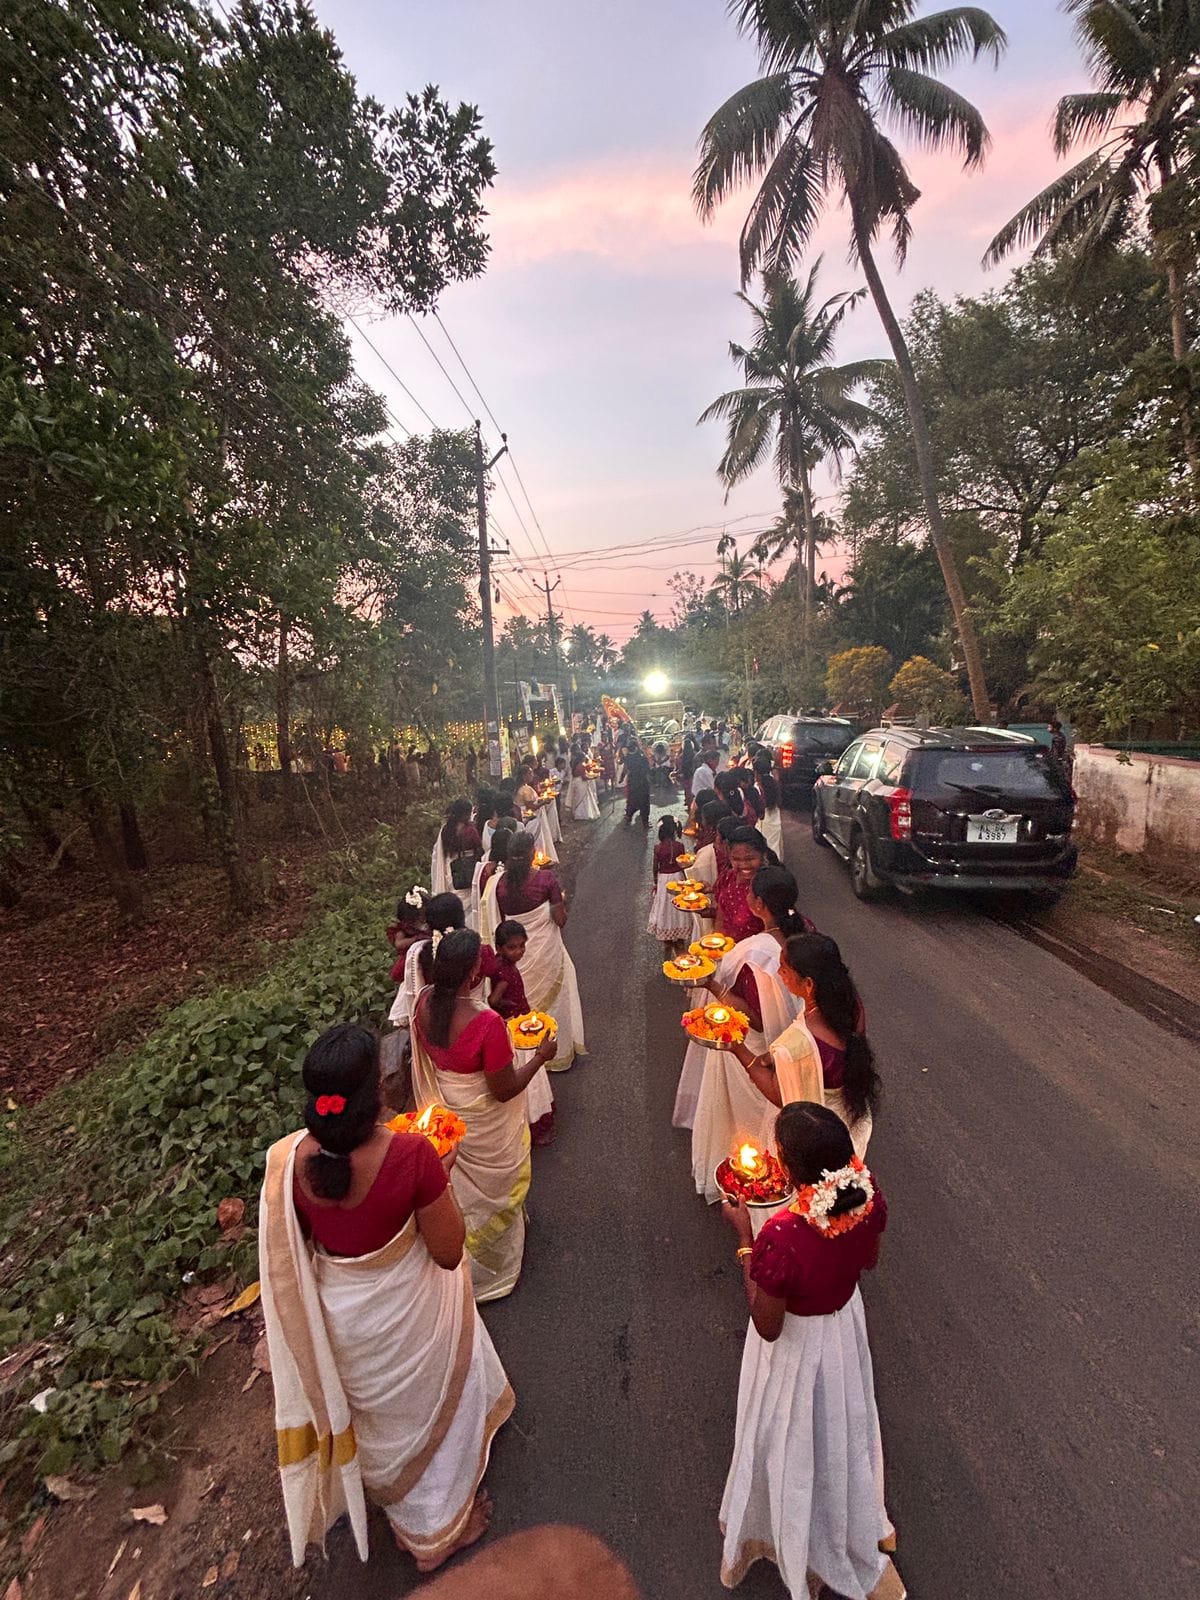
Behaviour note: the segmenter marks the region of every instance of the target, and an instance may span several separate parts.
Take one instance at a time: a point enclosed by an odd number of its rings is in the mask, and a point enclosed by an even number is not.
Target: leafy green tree
[[[392,311],[428,308],[446,283],[479,272],[485,258],[481,197],[494,171],[472,107],[449,108],[432,88],[394,112],[358,96],[330,38],[306,7],[284,0],[240,6],[227,24],[179,0],[151,7],[72,0],[47,7],[22,1],[0,15],[0,70],[15,89],[0,109],[0,196],[8,221],[0,247],[0,527],[13,575],[1,574],[6,637],[25,645],[5,658],[4,698],[46,710],[7,716],[0,737],[16,766],[54,774],[85,818],[123,911],[137,915],[139,895],[110,845],[113,807],[127,821],[135,800],[178,749],[188,749],[207,830],[229,878],[231,905],[244,912],[256,894],[243,858],[237,729],[268,641],[272,641],[280,727],[288,732],[296,650],[322,660],[336,637],[358,657],[359,634],[344,598],[376,505],[370,486],[388,471],[383,404],[356,381],[336,306],[370,299]]]
[[[1134,236],[1146,220],[1154,258],[1167,287],[1174,361],[1186,365],[1192,357],[1187,284],[1196,262],[1196,64],[1200,54],[1200,9],[1186,0],[1064,0],[1064,8],[1076,17],[1076,33],[1096,87],[1060,98],[1054,123],[1054,146],[1061,157],[1083,145],[1096,146],[1019,211],[992,240],[984,259],[990,264],[1031,243],[1043,254],[1069,248],[1078,262],[1087,263]],[[1190,407],[1183,409],[1184,442],[1193,471],[1200,470],[1200,454]]]
[[[942,570],[970,680],[976,715],[989,715],[989,698],[976,631],[938,498],[937,472],[922,395],[901,325],[891,305],[873,253],[880,230],[890,229],[898,260],[903,261],[911,229],[910,213],[919,196],[899,152],[880,126],[881,116],[898,124],[928,147],[958,151],[968,167],[981,164],[989,138],[977,108],[932,75],[965,55],[1000,57],[1006,36],[986,11],[962,6],[917,19],[913,0],[808,0],[797,6],[774,0],[731,0],[730,10],[742,31],[754,35],[765,75],[739,91],[716,112],[703,131],[693,191],[696,206],[706,220],[735,187],[754,181],[759,187],[742,232],[740,249],[743,286],[755,271],[788,272],[810,242],[831,193],[844,195],[850,215],[853,247],[891,347],[909,413],[927,527]]]
[[[904,662],[890,682],[888,691],[904,712],[939,725],[955,725],[966,721],[969,708],[959,689],[957,677],[922,655],[916,655]]]
[[[853,389],[879,373],[883,363],[868,361],[835,367],[832,358],[841,321],[865,291],[839,293],[819,303],[817,284],[821,263],[818,259],[804,283],[778,272],[763,277],[764,301],[760,306],[743,293],[738,296],[754,318],[754,338],[749,347],[730,342],[730,356],[742,367],[743,387],[724,393],[703,411],[700,422],[718,418],[727,424],[726,446],[717,471],[729,489],[746,479],[770,457],[787,507],[789,491],[798,491],[804,555],[798,562],[807,623],[811,613],[817,533],[811,474],[820,461],[831,459],[836,465],[872,417],[869,408],[853,398]],[[800,527],[791,534],[800,556]]]
[[[878,645],[858,647],[832,655],[828,660],[825,683],[831,704],[852,706],[872,715],[882,709],[885,689],[892,675],[893,663],[887,651]]]
[[[934,552],[927,546],[901,541],[894,544],[872,543],[863,546],[849,570],[847,583],[839,590],[833,616],[839,638],[849,645],[881,644],[896,661],[939,649],[939,642],[944,638],[949,620],[946,597]]]
[[[1167,334],[1153,296],[1153,274],[1143,254],[1133,251],[1114,254],[1089,272],[1086,304],[1069,293],[1070,262],[1037,263],[1017,271],[1001,289],[979,298],[958,298],[948,304],[929,290],[917,295],[904,328],[927,410],[939,479],[939,496],[949,518],[972,516],[1009,564],[1018,564],[1034,552],[1060,502],[1072,465],[1082,451],[1098,446],[1131,424],[1126,394],[1130,371],[1139,354]],[[900,533],[919,538],[923,525],[923,505],[907,408],[899,383],[888,373],[872,388],[878,421],[856,459],[846,495],[845,522],[854,537],[891,541]]]
[[[1027,630],[1034,639],[1031,693],[1067,709],[1086,735],[1115,740],[1157,734],[1162,737],[1194,736],[1200,723],[1200,539],[1189,485],[1180,484],[1164,441],[1155,449],[1136,449],[1119,442],[1093,463],[1091,479],[1081,482],[1078,500],[1060,516],[1037,557],[1016,571],[1001,619],[1009,628]]]
[[[722,569],[712,581],[709,587],[710,593],[721,606],[736,614],[748,603],[757,589],[752,563],[739,552],[735,551],[725,559]]]

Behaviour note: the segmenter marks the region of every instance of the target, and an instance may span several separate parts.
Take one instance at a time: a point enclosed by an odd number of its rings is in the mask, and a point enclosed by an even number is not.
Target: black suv
[[[780,776],[783,804],[793,806],[808,802],[817,775],[823,765],[838,758],[855,737],[856,729],[852,723],[842,718],[807,717],[788,714],[773,717],[762,725],[755,737],[772,755]]]
[[[869,732],[848,747],[832,772],[818,777],[813,793],[812,830],[816,842],[831,845],[849,862],[854,892],[862,899],[876,898],[886,887],[1056,891],[1074,871],[1078,854],[1070,839],[1076,798],[1060,762],[1029,737],[983,728],[949,729],[880,728]]]

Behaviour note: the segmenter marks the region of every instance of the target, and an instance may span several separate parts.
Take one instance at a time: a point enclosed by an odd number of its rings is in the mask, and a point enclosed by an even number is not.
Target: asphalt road
[[[1166,1600],[1199,1592],[1200,1321],[1196,1298],[1200,1054],[1010,928],[957,904],[859,906],[839,863],[790,818],[786,838],[807,914],[839,941],[864,998],[887,1095],[869,1155],[891,1205],[883,1260],[866,1291],[901,1569],[915,1600]],[[581,864],[567,938],[580,974],[591,1059],[555,1080],[561,1133],[552,1148],[536,1152],[525,1275],[515,1296],[483,1313],[519,1395],[516,1415],[498,1438],[489,1475],[499,1532],[550,1520],[593,1528],[626,1560],[649,1600],[714,1600],[721,1594],[716,1516],[732,1441],[738,1366],[746,1319],[729,1230],[691,1191],[688,1140],[669,1126],[682,1049],[678,994],[661,979],[657,945],[646,935],[651,845],[605,818]],[[314,1597],[393,1597],[414,1587],[411,1566],[387,1550],[384,1528],[365,1571],[339,1537],[310,1587]],[[738,1593],[751,1600],[784,1595],[774,1570],[759,1563]]]

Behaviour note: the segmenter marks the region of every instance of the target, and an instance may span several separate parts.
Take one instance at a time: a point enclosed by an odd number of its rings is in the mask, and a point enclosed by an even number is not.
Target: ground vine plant
[[[381,1020],[389,998],[383,927],[398,884],[411,882],[420,851],[386,827],[358,854],[347,854],[342,881],[324,890],[320,920],[286,957],[247,990],[219,990],[179,1005],[134,1054],[106,1063],[81,1084],[66,1086],[26,1116],[0,1124],[0,1226],[9,1243],[0,1261],[0,1350],[38,1349],[0,1399],[0,1476],[11,1473],[14,1482],[116,1460],[156,1407],[166,1384],[199,1357],[200,1341],[178,1331],[177,1306],[186,1274],[234,1287],[256,1276],[254,1216],[265,1148],[298,1120],[299,1063],[313,1038],[335,1019]],[[235,1244],[222,1240],[215,1213],[228,1196],[245,1199],[249,1226]],[[43,1411],[29,1403],[47,1390]]]

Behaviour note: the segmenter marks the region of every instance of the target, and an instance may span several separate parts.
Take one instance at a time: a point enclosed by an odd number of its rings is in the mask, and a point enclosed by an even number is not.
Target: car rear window
[[[832,727],[819,724],[801,724],[785,727],[782,732],[786,739],[796,744],[839,754],[847,747],[854,737],[853,730],[849,728]]]
[[[999,797],[1032,798],[1061,798],[1065,788],[1064,780],[1056,770],[1047,751],[1031,747],[1027,750],[968,751],[948,752],[925,751],[919,754],[913,787],[927,792],[934,789],[982,793]]]

